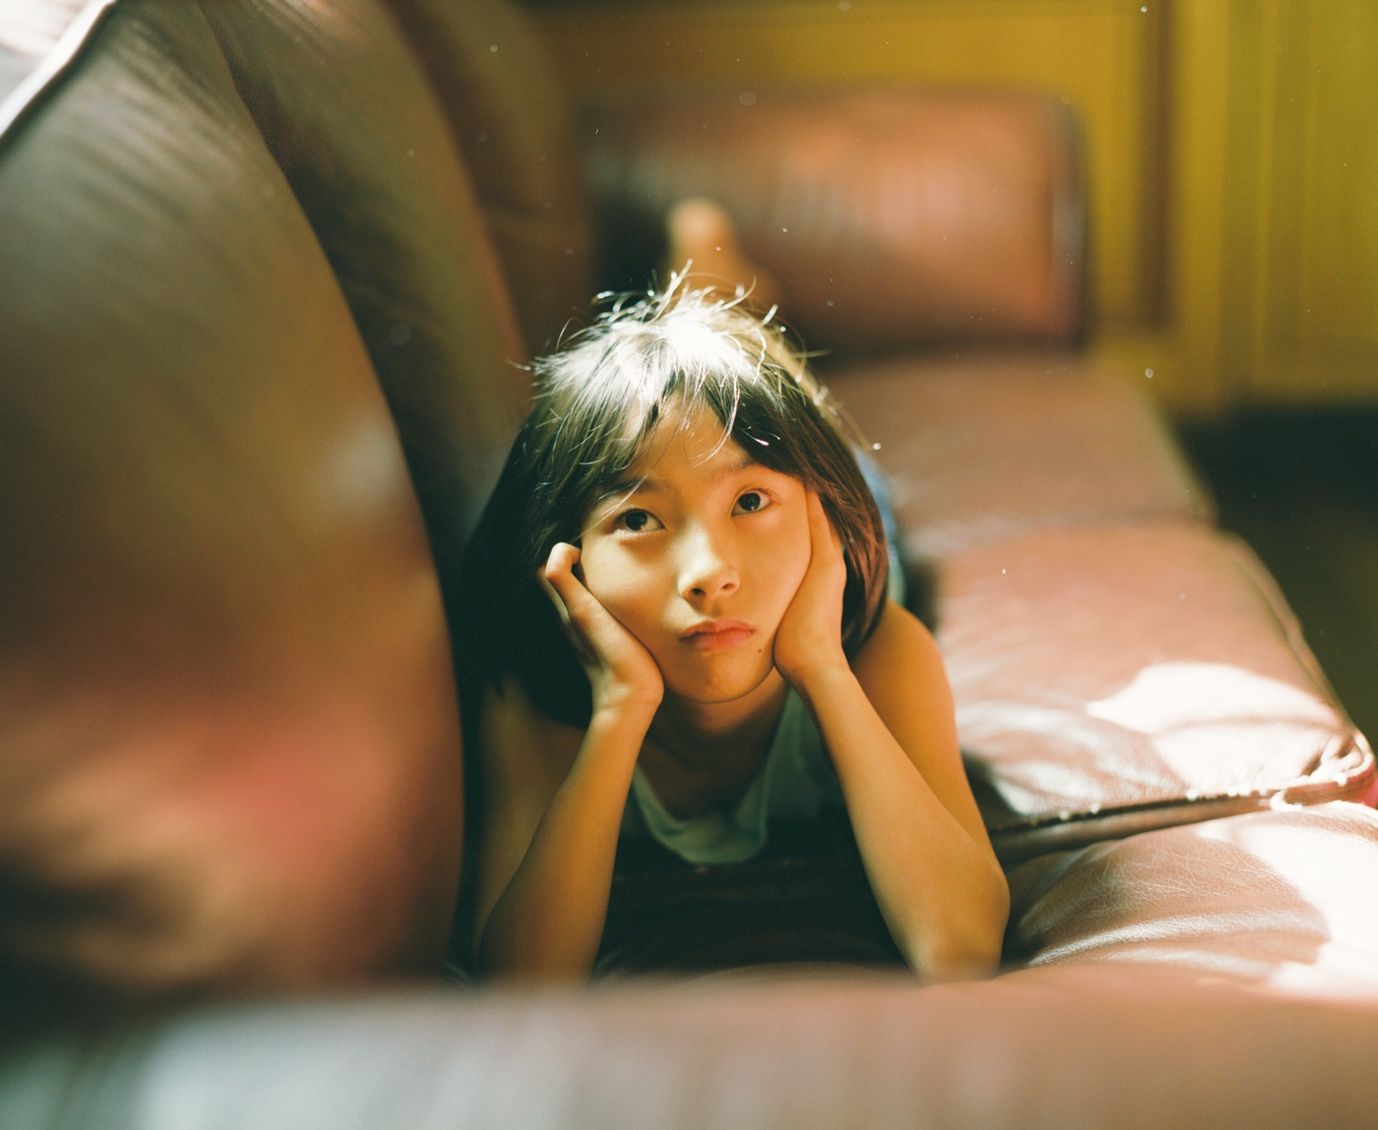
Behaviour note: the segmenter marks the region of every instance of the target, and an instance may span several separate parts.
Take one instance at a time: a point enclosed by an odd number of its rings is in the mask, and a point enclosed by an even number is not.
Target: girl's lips
[[[742,622],[725,620],[699,625],[681,637],[682,642],[697,650],[711,651],[735,647],[744,642],[753,634],[754,629]]]

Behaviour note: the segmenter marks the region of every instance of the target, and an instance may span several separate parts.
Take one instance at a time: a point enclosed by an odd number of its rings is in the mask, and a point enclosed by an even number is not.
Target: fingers
[[[572,583],[578,583],[572,572],[580,557],[580,548],[568,543],[559,542],[552,547],[544,567],[538,571],[538,578],[549,592],[562,594],[570,589]]]
[[[566,585],[566,578],[572,580],[572,568],[578,554],[577,548],[565,543],[557,543],[552,549],[544,566],[537,570],[537,580],[558,611],[562,619],[568,624],[568,608],[559,590]]]
[[[580,549],[568,543],[557,543],[552,549],[545,567],[539,575],[543,585],[555,604],[568,636],[579,652],[587,655],[610,644],[609,631],[616,631],[616,621],[574,571],[581,557]]]
[[[588,606],[594,599],[572,571],[580,558],[580,549],[568,543],[557,543],[552,549],[543,568],[537,570],[537,579],[551,600],[563,625],[567,637],[581,655],[588,651],[577,622],[587,616]]]
[[[626,705],[631,703],[658,704],[663,693],[663,680],[653,658],[645,648],[590,591],[575,571],[581,558],[580,549],[567,543],[556,543],[537,577],[556,608],[564,634],[592,685],[596,703]]]
[[[807,496],[807,501],[812,558],[815,562],[825,562],[842,556],[842,545],[840,536],[828,517],[820,496],[816,490],[809,488]]]

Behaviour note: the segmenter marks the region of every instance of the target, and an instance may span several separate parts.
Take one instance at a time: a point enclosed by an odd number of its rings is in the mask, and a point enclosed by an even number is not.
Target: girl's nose
[[[705,533],[700,533],[688,539],[681,568],[680,589],[685,599],[700,601],[730,594],[739,587],[740,579],[728,553]]]

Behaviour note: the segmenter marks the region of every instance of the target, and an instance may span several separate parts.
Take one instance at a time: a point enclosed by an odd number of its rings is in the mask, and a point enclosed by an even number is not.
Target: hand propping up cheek
[[[817,492],[811,489],[807,493],[807,501],[811,556],[805,575],[779,626],[774,645],[775,666],[797,688],[810,670],[848,665],[841,642],[843,597],[846,581],[846,569],[841,540],[828,518]]]
[[[662,675],[650,652],[593,595],[574,571],[580,556],[580,549],[568,543],[556,543],[538,579],[555,606],[567,635],[590,681],[594,710],[640,705],[654,710],[663,699],[664,687]]]

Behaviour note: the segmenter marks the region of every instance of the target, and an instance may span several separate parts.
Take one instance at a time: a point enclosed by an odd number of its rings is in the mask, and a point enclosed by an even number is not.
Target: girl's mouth
[[[753,634],[754,629],[744,622],[733,620],[705,621],[693,627],[680,638],[682,642],[697,650],[708,651],[720,650],[735,647],[746,641]]]

